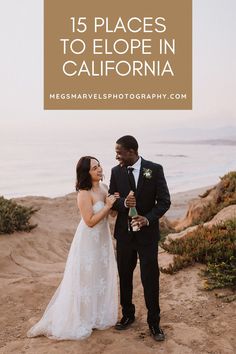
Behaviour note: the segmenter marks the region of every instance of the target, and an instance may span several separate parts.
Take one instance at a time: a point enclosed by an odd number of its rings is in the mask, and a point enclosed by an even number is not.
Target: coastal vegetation
[[[193,231],[178,239],[172,240],[168,243],[164,242],[161,247],[168,252],[175,255],[174,257],[173,264],[171,264],[166,268],[160,268],[163,273],[173,274],[182,269],[196,263],[206,264],[206,269],[202,272],[206,277],[205,288],[210,289],[227,287],[236,288],[236,218],[209,228],[201,225]]]
[[[32,207],[27,207],[20,205],[15,202],[11,200],[5,199],[4,197],[0,197],[0,234],[8,234],[12,233],[16,231],[25,231],[29,232],[38,225],[34,224],[30,224],[30,219],[33,214],[38,210]]]
[[[229,287],[236,290],[236,216],[232,212],[230,217],[224,219],[220,222],[207,223],[223,209],[228,207],[236,203],[236,172],[232,171],[223,176],[218,184],[201,195],[201,200],[197,201],[190,207],[186,217],[193,221],[190,223],[181,223],[186,232],[181,237],[172,239],[171,236],[162,240],[162,248],[168,252],[174,255],[172,264],[165,268],[160,268],[163,273],[173,274],[184,268],[197,263],[205,264],[206,266],[202,273],[205,278],[205,288],[209,289]],[[188,229],[190,225],[196,225],[192,228]],[[200,202],[204,199],[204,203]]]

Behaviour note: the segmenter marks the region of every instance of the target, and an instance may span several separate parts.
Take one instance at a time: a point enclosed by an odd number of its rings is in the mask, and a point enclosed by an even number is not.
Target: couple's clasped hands
[[[105,206],[106,204],[108,208],[111,209],[116,200],[120,197],[119,193],[114,193],[114,195],[107,195],[105,201]]]

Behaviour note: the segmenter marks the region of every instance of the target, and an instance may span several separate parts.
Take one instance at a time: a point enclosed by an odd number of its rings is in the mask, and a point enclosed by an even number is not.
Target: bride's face
[[[102,180],[103,175],[103,171],[101,166],[99,162],[97,160],[93,159],[91,159],[90,162],[90,168],[89,172],[91,176],[92,181],[98,181]]]

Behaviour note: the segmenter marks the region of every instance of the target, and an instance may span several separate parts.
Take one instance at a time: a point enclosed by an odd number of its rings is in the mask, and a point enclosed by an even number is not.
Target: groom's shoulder
[[[115,166],[111,169],[112,172],[115,173],[121,170],[121,166],[119,164]]]
[[[144,164],[146,168],[152,168],[158,170],[163,169],[162,165],[158,163],[152,161],[146,160],[143,159],[143,164]]]

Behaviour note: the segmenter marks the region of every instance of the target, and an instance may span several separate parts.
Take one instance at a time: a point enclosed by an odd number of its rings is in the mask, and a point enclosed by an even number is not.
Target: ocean
[[[104,182],[109,185],[110,169],[117,164],[115,159],[114,140],[108,136],[101,138],[93,130],[90,136],[86,136],[79,132],[73,132],[69,135],[55,132],[54,136],[51,132],[37,134],[37,128],[34,134],[27,132],[27,125],[22,136],[16,132],[9,135],[1,134],[0,163],[0,194],[8,198],[31,195],[36,195],[53,197],[65,195],[74,191],[75,181],[75,169],[77,161],[81,156],[91,154],[99,159],[104,170],[105,178]],[[232,170],[236,170],[236,146],[235,141],[220,140],[198,141],[192,141],[187,143],[183,141],[163,141],[153,138],[140,140],[140,155],[147,160],[151,160],[163,166],[167,182],[171,193],[185,191],[218,183],[220,177]]]

